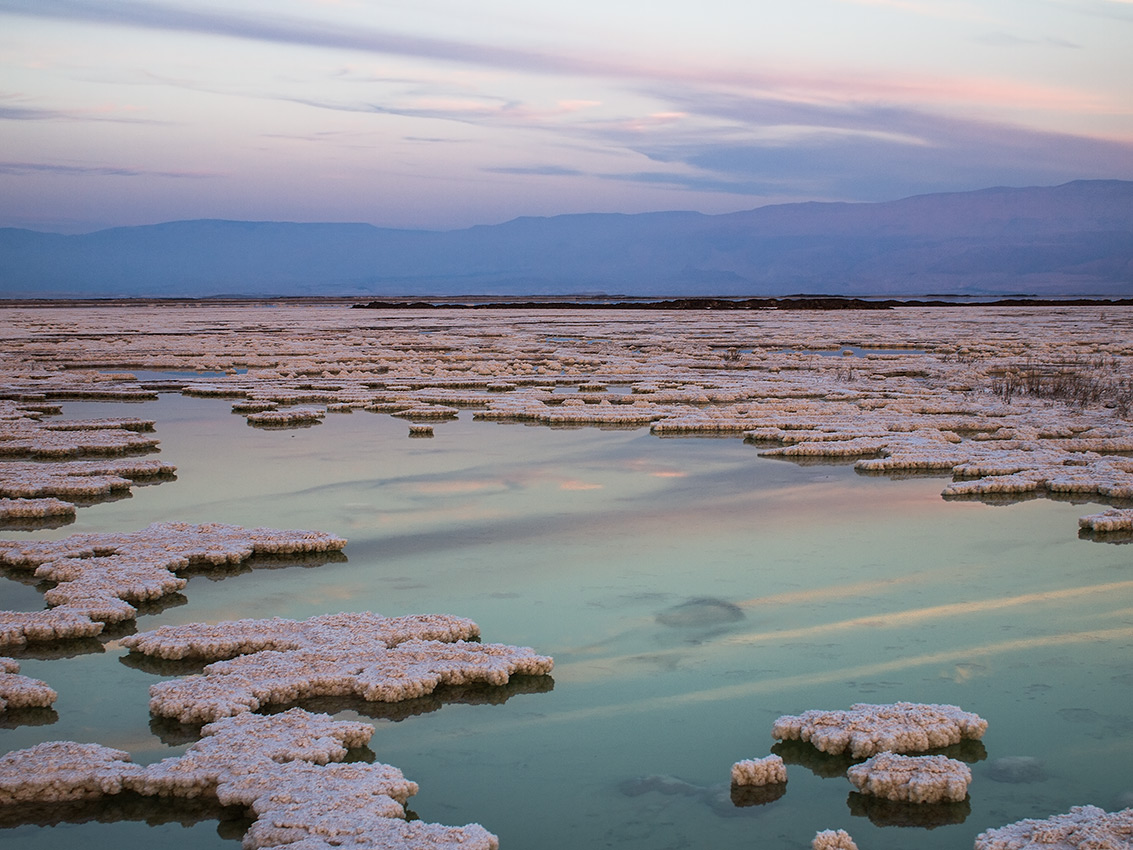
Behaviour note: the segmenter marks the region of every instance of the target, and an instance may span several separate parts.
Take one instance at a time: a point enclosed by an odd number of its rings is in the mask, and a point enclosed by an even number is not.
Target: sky
[[[995,186],[1053,185],[1081,178],[1133,179],[1133,0],[579,0],[554,4],[525,0],[0,0],[0,225],[66,233],[187,219],[369,222],[378,226],[445,230],[562,213],[680,210],[720,213],[798,201],[874,201]]]

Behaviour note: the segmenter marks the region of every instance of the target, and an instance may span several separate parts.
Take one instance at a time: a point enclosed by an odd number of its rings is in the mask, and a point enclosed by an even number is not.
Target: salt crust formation
[[[19,646],[28,642],[95,636],[108,624],[133,619],[138,610],[130,603],[153,600],[182,589],[188,581],[175,573],[197,563],[218,566],[237,564],[256,554],[291,554],[334,551],[344,548],[346,540],[322,532],[277,530],[265,528],[248,529],[220,524],[155,523],[136,533],[76,534],[58,541],[0,541],[0,563],[15,569],[33,571],[36,577],[56,584],[44,595],[50,609],[31,612],[0,611],[0,646]]]
[[[1080,518],[1079,527],[1097,532],[1126,531],[1133,531],[1133,509],[1118,509],[1114,508],[1097,514],[1090,515]]]
[[[0,463],[0,496],[12,498],[36,498],[57,497],[68,500],[93,500],[106,497],[118,492],[129,490],[136,481],[173,475],[177,467],[155,460],[122,459],[101,461],[75,461],[59,463],[7,462]]]
[[[480,631],[472,621],[443,614],[387,618],[369,612],[326,615],[303,621],[277,619],[236,621],[214,625],[196,624],[163,628],[124,638],[122,644],[135,651],[165,658],[204,657],[231,658],[205,666],[201,674],[159,683],[151,687],[150,712],[186,723],[200,723],[255,710],[270,704],[285,704],[317,696],[354,696],[374,702],[396,702],[430,694],[439,686],[478,683],[504,685],[514,675],[544,675],[551,672],[553,659],[535,654],[530,648],[470,642]]]
[[[326,850],[330,848],[380,848],[384,850],[427,850],[449,846],[470,850],[496,850],[499,840],[477,823],[458,828],[406,820],[405,801],[419,789],[395,767],[379,763],[340,763],[350,749],[367,744],[374,730],[369,724],[341,721],[295,708],[273,716],[244,714],[204,726],[202,740],[180,755],[143,767],[132,763],[127,752],[97,745],[57,741],[0,756],[0,804],[38,803],[90,799],[131,791],[146,796],[213,797],[223,806],[242,806],[257,817],[243,840],[246,848],[286,847],[295,850]]]
[[[771,755],[760,759],[742,760],[733,764],[731,771],[731,782],[735,785],[754,785],[758,786],[785,783],[787,779],[786,767],[782,758],[777,755]]]
[[[0,715],[10,708],[46,708],[53,704],[58,694],[44,682],[19,674],[19,663],[12,659],[0,657]]]
[[[857,845],[845,830],[827,830],[818,832],[812,841],[812,850],[858,850]]]
[[[850,766],[846,776],[859,792],[899,802],[920,803],[959,802],[965,799],[972,776],[970,768],[963,763],[943,756],[906,756],[883,751],[859,765]]]
[[[1077,307],[897,308],[892,310],[612,311],[476,311],[426,310],[347,310],[337,305],[280,306],[268,321],[254,305],[139,306],[95,311],[72,307],[8,308],[0,364],[0,432],[32,429],[47,439],[94,439],[93,433],[50,431],[38,420],[58,398],[156,398],[156,389],[232,399],[240,413],[279,413],[284,427],[320,421],[287,409],[318,404],[327,411],[368,410],[420,420],[453,418],[464,407],[480,419],[568,426],[649,427],[655,433],[744,437],[773,458],[853,460],[860,471],[890,474],[929,473],[953,477],[943,493],[959,499],[1058,495],[1117,500],[1133,498],[1133,432],[1127,376],[1133,372],[1133,309],[1105,304]],[[137,380],[129,369],[211,372],[220,376]],[[148,439],[123,421],[116,431],[127,440]]]
[[[975,850],[1129,850],[1133,845],[1133,807],[1110,813],[1091,805],[1071,807],[1068,813],[1053,816],[1044,820],[1028,819],[982,833],[975,840]]]
[[[74,504],[53,498],[23,499],[0,498],[0,521],[22,519],[33,519],[60,516],[74,516],[77,512]]]
[[[965,739],[979,739],[987,731],[987,720],[952,705],[898,702],[893,704],[855,704],[847,711],[810,710],[796,716],[786,715],[779,717],[773,725],[772,736],[779,740],[800,740],[809,743],[822,752],[835,754],[847,751],[855,758],[868,757],[884,752],[900,753],[924,751],[956,744]]]

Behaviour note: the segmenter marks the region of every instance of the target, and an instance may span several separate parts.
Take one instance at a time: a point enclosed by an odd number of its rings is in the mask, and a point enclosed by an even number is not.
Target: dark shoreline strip
[[[716,298],[685,298],[662,300],[622,301],[497,301],[475,302],[374,300],[364,304],[351,305],[357,309],[421,309],[444,308],[521,310],[533,309],[672,310],[833,310],[884,310],[899,307],[1002,307],[1133,306],[1133,298],[1107,299],[1053,299],[1007,298],[991,301],[899,300],[895,299],[873,300],[836,297],[799,297],[791,298],[720,299]]]

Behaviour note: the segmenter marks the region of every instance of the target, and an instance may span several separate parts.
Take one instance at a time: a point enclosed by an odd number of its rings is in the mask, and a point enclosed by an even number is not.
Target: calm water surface
[[[806,848],[818,829],[846,828],[862,848],[967,848],[981,830],[1090,803],[1111,809],[1133,803],[1133,547],[1077,540],[1076,519],[1096,507],[1038,500],[1004,507],[941,500],[941,478],[869,478],[840,465],[803,466],[765,459],[736,439],[658,439],[645,430],[549,429],[458,420],[436,424],[433,439],[409,439],[406,421],[369,413],[329,414],[324,424],[304,429],[259,430],[229,412],[230,401],[165,396],[143,405],[68,403],[68,417],[132,415],[156,419],[162,459],[178,466],[178,480],[135,489],[132,497],[81,509],[76,523],[56,530],[0,532],[4,538],[55,539],[77,532],[130,531],[162,519],[327,530],[349,538],[345,561],[196,576],[178,599],[138,620],[139,630],[171,623],[368,610],[390,615],[438,611],[476,619],[486,641],[528,645],[556,659],[553,681],[530,680],[466,703],[427,700],[397,709],[337,703],[308,706],[376,725],[371,750],[422,786],[410,808],[424,820],[448,824],[483,823],[508,848]],[[805,748],[786,749],[789,779],[784,797],[766,804],[736,806],[727,793],[730,764],[772,752],[771,725],[780,714],[896,700],[954,703],[990,720],[984,744],[956,753],[973,765],[969,804],[937,810],[877,806],[851,792],[842,763]],[[115,642],[22,656],[23,673],[47,680],[60,694],[53,716],[0,730],[0,752],[66,738],[124,748],[143,764],[181,752],[189,741],[147,714],[147,689],[161,676],[129,664]],[[53,826],[2,824],[0,848],[118,847],[136,843],[178,848],[236,847],[245,824],[173,806],[84,810]],[[42,597],[13,580],[1,580],[0,608],[37,608]],[[1007,757],[1034,759],[1012,773]]]

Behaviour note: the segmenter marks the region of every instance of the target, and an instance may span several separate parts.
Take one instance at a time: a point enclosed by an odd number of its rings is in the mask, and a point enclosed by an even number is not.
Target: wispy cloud
[[[277,44],[348,50],[377,55],[408,57],[531,74],[569,75],[643,81],[652,80],[738,87],[747,91],[774,91],[792,97],[844,97],[897,99],[903,101],[956,99],[979,102],[1071,103],[1083,93],[1004,81],[919,77],[913,75],[863,74],[757,70],[724,64],[669,63],[642,57],[591,50],[584,54],[558,50],[528,50],[504,44],[428,37],[372,27],[342,26],[323,20],[279,16],[265,17],[163,3],[142,3],[130,0],[110,4],[97,0],[0,0],[0,12],[34,17],[225,37]],[[924,10],[937,5],[911,2],[902,4]],[[400,78],[378,75],[375,80],[395,81]],[[879,2],[883,0],[846,0],[850,2]],[[342,71],[347,80],[357,72]]]
[[[1035,46],[1074,49],[1082,49],[1081,45],[1059,37],[1029,38],[1002,31],[993,31],[977,37],[977,41],[988,46],[999,47],[1030,47]]]
[[[160,125],[168,122],[120,114],[112,107],[96,109],[70,110],[52,109],[33,106],[0,104],[0,120],[23,121],[81,121]]]
[[[556,165],[541,165],[537,166],[512,166],[490,167],[482,170],[490,173],[520,175],[547,176],[579,176],[585,173],[577,169],[569,168]]]
[[[18,175],[46,173],[70,176],[160,177],[165,178],[208,178],[222,176],[216,173],[192,171],[167,171],[121,166],[70,165],[66,164],[34,162],[0,161],[0,173]]]

